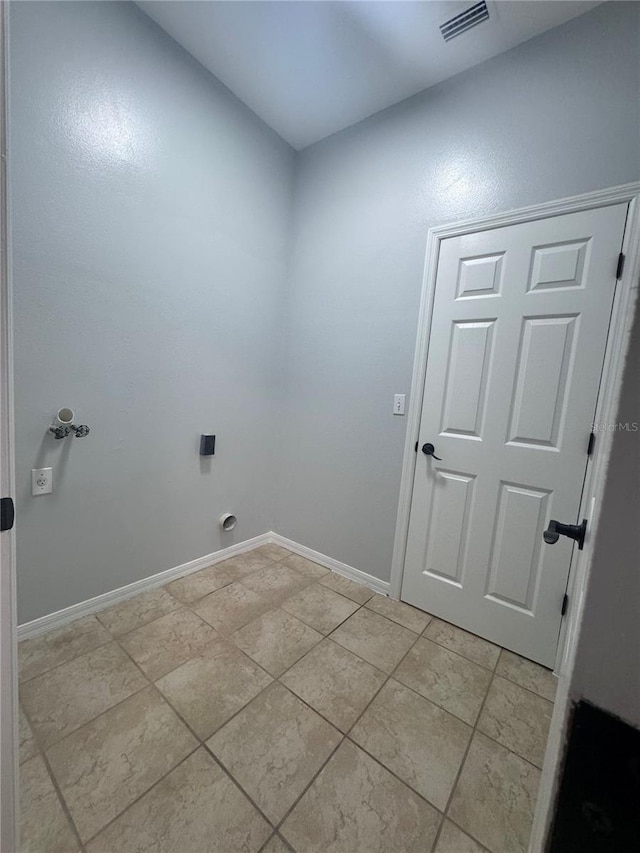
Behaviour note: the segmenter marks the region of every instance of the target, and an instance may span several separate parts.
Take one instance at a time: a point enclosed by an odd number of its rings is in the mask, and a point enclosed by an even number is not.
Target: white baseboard
[[[18,626],[17,631],[18,642],[59,628],[70,622],[113,606],[134,596],[166,584],[173,580],[190,574],[239,554],[244,553],[267,543],[274,543],[336,572],[379,593],[387,595],[390,584],[364,572],[283,537],[273,532],[269,532],[158,573]]]
[[[209,566],[273,541],[272,533],[265,533],[178,566],[166,570],[44,616],[17,626],[17,637],[19,641],[56,629],[70,622],[112,606],[134,596],[158,587]]]
[[[369,574],[305,546],[301,545],[278,534],[273,532],[268,535],[271,541],[295,553],[321,565],[347,578],[367,587],[380,594],[388,595],[390,585],[388,581],[383,581]]]

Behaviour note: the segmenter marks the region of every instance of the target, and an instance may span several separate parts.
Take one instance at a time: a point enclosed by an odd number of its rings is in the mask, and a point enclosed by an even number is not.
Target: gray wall
[[[12,3],[10,19],[10,130],[9,151],[15,303],[16,462],[17,473],[19,617],[21,623],[272,529],[276,387],[295,153],[131,3]],[[51,416],[62,405],[72,406],[93,431],[87,438],[56,441],[44,435]],[[30,470],[53,465],[55,490],[50,497],[30,497]],[[218,434],[218,455],[207,465],[198,458],[198,435],[206,430]],[[241,519],[235,534],[220,537],[217,516],[229,508]]]
[[[294,213],[294,241],[287,313],[289,336],[285,362],[284,423],[276,531],[385,580],[390,571],[406,420],[391,415],[393,394],[409,392],[427,229],[434,225],[479,216],[635,180],[640,176],[639,89],[640,5],[633,3],[607,3],[559,28],[306,149],[299,156]]]
[[[594,554],[572,686],[574,698],[584,697],[640,728],[640,430],[640,367],[640,310],[637,310],[628,353],[618,413],[615,424],[629,424],[629,430],[616,428],[604,494],[596,548]]]

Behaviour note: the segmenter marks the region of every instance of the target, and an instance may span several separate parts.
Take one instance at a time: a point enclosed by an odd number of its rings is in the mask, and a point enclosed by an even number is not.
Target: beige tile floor
[[[525,853],[527,846],[555,692],[555,678],[545,669],[416,609],[388,599],[274,545],[265,545],[20,645],[21,853],[292,853]]]

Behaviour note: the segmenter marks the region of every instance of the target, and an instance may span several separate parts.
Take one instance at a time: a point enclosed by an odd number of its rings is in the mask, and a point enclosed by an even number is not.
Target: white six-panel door
[[[547,666],[553,666],[573,543],[563,536],[555,545],[546,545],[541,537],[551,518],[564,523],[577,523],[587,459],[587,450],[596,404],[616,281],[615,273],[628,206],[621,204],[441,240],[402,592],[402,599]],[[419,452],[425,442],[433,443],[440,462]]]

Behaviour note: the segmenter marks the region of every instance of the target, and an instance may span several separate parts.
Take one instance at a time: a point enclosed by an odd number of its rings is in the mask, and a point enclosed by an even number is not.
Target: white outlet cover
[[[35,496],[47,494],[51,493],[53,490],[53,481],[52,468],[42,468],[40,469],[32,469],[32,495]]]

